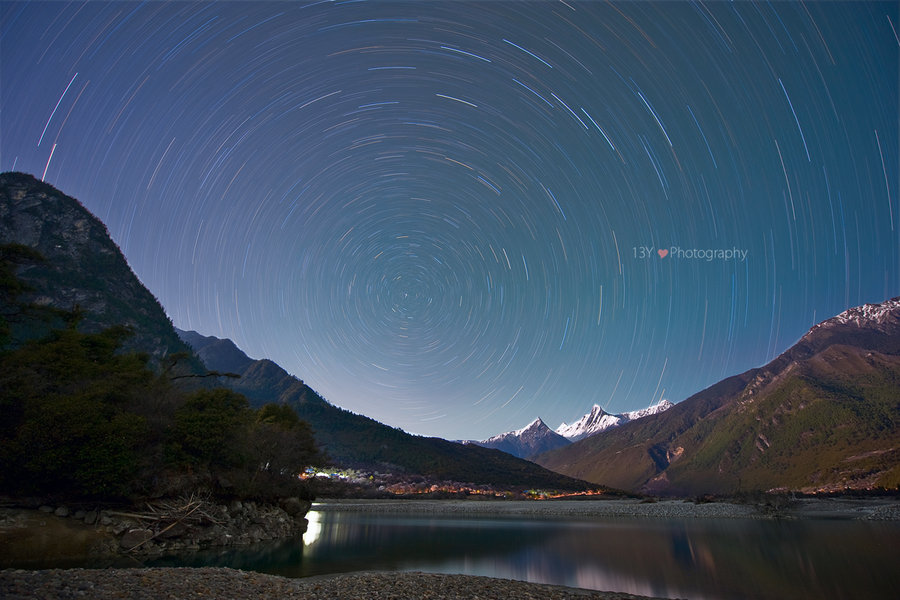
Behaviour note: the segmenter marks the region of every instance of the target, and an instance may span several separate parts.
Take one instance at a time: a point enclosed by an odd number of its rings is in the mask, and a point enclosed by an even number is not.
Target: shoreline
[[[323,499],[312,504],[311,511],[328,512],[359,512],[393,514],[438,515],[473,515],[518,518],[714,518],[737,519],[827,519],[900,521],[900,497],[877,497],[864,499],[844,498],[802,498],[781,506],[743,504],[720,501],[698,503],[681,499],[663,499],[650,502],[636,499],[573,500],[465,500],[371,499]]]
[[[7,568],[0,571],[0,597],[12,600],[88,597],[103,600],[126,597],[138,600],[156,600],[160,598],[214,597],[220,600],[245,600],[249,598],[280,600],[335,600],[376,597],[410,600],[426,597],[436,600],[535,598],[558,600],[589,598],[596,600],[666,600],[621,592],[601,591],[472,575],[392,571],[361,571],[292,578],[222,567],[136,567],[126,568],[53,568],[35,569]],[[437,500],[325,500],[312,506],[311,511],[364,513],[459,517],[464,515],[516,519],[575,520],[600,518],[621,519],[752,519],[900,520],[900,498],[818,498],[797,500],[787,509],[777,515],[761,513],[754,505],[666,499],[650,502],[633,499],[529,501]]]
[[[305,517],[311,503],[288,497],[278,504],[232,501],[226,505],[197,500],[186,503],[179,501],[174,504],[163,502],[123,509],[95,508],[88,510],[72,510],[64,505],[56,507],[45,505],[35,508],[0,506],[0,569],[22,565],[46,566],[99,564],[103,561],[122,562],[166,555],[177,555],[208,549],[242,547],[268,541],[300,537],[309,525]]]
[[[371,597],[415,600],[426,597],[435,600],[507,600],[511,598],[540,598],[546,600],[667,600],[618,592],[608,592],[479,576],[439,574],[416,572],[361,572],[293,579],[260,573],[223,568],[137,568],[133,569],[59,569],[39,571],[7,570],[0,571],[0,596],[9,600],[44,599],[87,597],[97,600],[111,600],[127,597],[133,600],[157,600],[161,598],[213,597],[219,600],[244,600],[251,598],[262,600],[352,600]]]

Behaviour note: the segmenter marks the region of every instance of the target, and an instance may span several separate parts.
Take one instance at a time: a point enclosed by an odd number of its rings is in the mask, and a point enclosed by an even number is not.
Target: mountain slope
[[[243,365],[235,371],[241,377],[222,383],[243,394],[256,406],[269,402],[286,403],[293,407],[301,418],[310,423],[320,446],[337,463],[344,466],[420,475],[436,479],[524,488],[535,487],[580,490],[589,487],[586,483],[547,470],[535,464],[496,450],[451,442],[441,439],[415,436],[329,404],[300,380],[292,376],[272,361],[250,359],[230,341],[200,335],[195,332],[179,332],[203,359],[208,368],[220,371]]]
[[[20,244],[38,251],[45,260],[20,266],[16,275],[33,289],[19,296],[19,301],[69,311],[77,307],[82,311],[81,330],[95,332],[113,325],[123,324],[132,328],[135,334],[124,342],[125,349],[145,351],[157,359],[175,352],[189,352],[189,348],[178,338],[170,321],[157,300],[141,283],[131,270],[120,250],[110,238],[105,226],[76,200],[27,174],[7,172],[0,174],[0,244]],[[26,323],[11,323],[14,341],[46,333],[47,326],[32,318]]]
[[[236,373],[247,368],[254,361],[245,354],[230,340],[203,336],[193,331],[185,331],[175,328],[179,338],[193,348],[204,364],[217,364],[220,372]]]
[[[70,311],[77,307],[82,315],[78,327],[89,333],[124,323],[132,328],[135,334],[126,340],[125,349],[144,352],[160,360],[174,353],[185,353],[189,356],[178,365],[197,374],[204,367],[188,346],[181,340],[156,298],[137,279],[103,224],[76,200],[29,175],[18,173],[0,173],[0,245],[16,244],[38,251],[44,260],[15,261],[10,267],[15,273],[5,273],[0,290],[0,306],[4,319],[9,317],[11,345],[42,335],[63,324],[61,318],[45,320],[35,317],[41,310],[29,308],[26,315],[22,306],[28,304]],[[388,466],[393,470],[467,482],[513,486],[585,490],[588,484],[563,476],[497,451],[459,445],[443,440],[416,437],[330,405],[299,380],[291,376],[272,361],[248,359],[232,342],[196,335],[187,337],[196,344],[211,368],[222,372],[237,371],[242,377],[233,385],[257,406],[270,402],[288,402],[314,427],[327,452],[349,463]],[[24,281],[31,289],[15,294],[14,281]]]
[[[472,444],[488,448],[493,448],[521,458],[527,459],[532,456],[567,445],[571,442],[551,429],[539,418],[522,429],[497,435],[482,441],[467,441],[466,444]]]
[[[726,379],[675,405],[663,413],[641,419],[535,458],[538,463],[563,473],[611,486],[644,491],[687,494],[762,489],[826,490],[847,488],[896,487],[900,480],[900,297],[882,303],[853,308],[812,328],[799,342],[767,365]]]

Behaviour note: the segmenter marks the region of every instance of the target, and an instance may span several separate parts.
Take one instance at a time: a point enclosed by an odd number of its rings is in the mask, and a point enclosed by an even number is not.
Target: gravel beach
[[[680,500],[664,500],[646,503],[636,499],[591,500],[513,501],[434,500],[349,500],[330,500],[312,504],[312,510],[326,512],[364,512],[410,514],[461,514],[535,518],[612,517],[667,518],[752,518],[762,516],[753,506],[719,502],[701,503],[697,504]]]
[[[9,600],[89,599],[94,600],[156,600],[198,598],[213,598],[217,600],[336,600],[374,599],[413,600],[423,599],[440,600],[478,599],[482,600],[537,599],[544,600],[645,600],[646,597],[620,593],[594,591],[476,576],[430,574],[415,572],[389,573],[356,573],[300,579],[294,579],[224,568],[152,568],[154,569],[56,570],[33,571],[11,570],[0,571],[0,597]]]
[[[343,511],[408,514],[459,514],[538,518],[599,518],[603,517],[644,518],[772,518],[812,519],[821,518],[833,519],[900,520],[900,500],[896,497],[877,497],[858,499],[840,498],[809,498],[799,499],[777,509],[765,506],[724,502],[695,502],[676,499],[663,499],[650,502],[632,499],[521,501],[433,500],[361,500],[353,499],[331,500],[313,504],[313,511]]]

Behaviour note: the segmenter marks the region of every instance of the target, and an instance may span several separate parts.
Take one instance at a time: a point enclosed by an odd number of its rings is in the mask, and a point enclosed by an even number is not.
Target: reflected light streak
[[[312,547],[320,538],[322,530],[322,525],[321,521],[323,513],[313,510],[307,512],[306,518],[308,522],[307,528],[302,537],[304,547]]]

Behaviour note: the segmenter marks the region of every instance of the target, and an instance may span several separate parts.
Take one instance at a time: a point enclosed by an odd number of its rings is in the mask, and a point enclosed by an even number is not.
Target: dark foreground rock
[[[309,502],[292,497],[277,504],[234,501],[226,505],[191,498],[157,502],[127,509],[71,510],[67,507],[42,506],[38,509],[0,508],[0,544],[5,548],[0,554],[0,566],[27,565],[31,559],[45,562],[48,558],[69,559],[110,555],[150,556],[185,552],[214,547],[244,546],[268,540],[285,539],[302,536],[308,524],[305,515],[310,506]]]
[[[376,598],[399,600],[460,600],[464,599],[495,600],[521,599],[548,600],[590,599],[599,600],[640,600],[645,597],[619,593],[594,591],[484,577],[417,573],[358,573],[301,579],[291,579],[251,572],[220,568],[156,568],[152,569],[56,570],[36,571],[9,570],[0,571],[0,596],[8,600],[38,600],[88,598],[99,600],[128,598],[132,600],[157,600],[163,598],[215,598],[219,600],[330,600]]]

